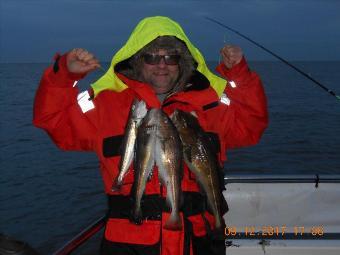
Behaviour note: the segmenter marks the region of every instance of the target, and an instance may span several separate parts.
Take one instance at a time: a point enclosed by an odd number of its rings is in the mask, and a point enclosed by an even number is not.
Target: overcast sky
[[[76,47],[83,47],[94,53],[102,61],[110,60],[114,53],[124,44],[135,25],[144,17],[158,15],[169,16],[180,23],[193,43],[199,48],[207,60],[218,60],[218,52],[224,42],[241,45],[249,60],[275,60],[271,56],[234,34],[204,18],[206,16],[216,19],[248,36],[267,47],[279,55],[289,60],[333,60],[340,61],[340,0],[227,0],[223,1],[183,0],[164,1],[160,0],[141,0],[137,1],[127,0],[21,0],[0,0],[0,38],[1,62],[49,62],[53,56],[55,52],[63,52]]]

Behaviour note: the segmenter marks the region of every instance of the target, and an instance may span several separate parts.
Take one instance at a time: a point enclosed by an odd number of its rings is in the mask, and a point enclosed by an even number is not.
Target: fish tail
[[[224,222],[223,218],[222,218],[218,215],[216,216],[215,217],[215,227],[212,231],[211,234],[211,238],[214,240],[224,240],[225,238],[225,227],[226,227]]]
[[[183,227],[182,220],[179,214],[177,213],[171,213],[170,217],[169,218],[166,222],[164,226],[164,228],[168,230],[177,231],[182,230],[182,225]]]
[[[140,183],[137,180],[137,185],[133,188],[135,192],[134,199],[133,197],[134,202],[134,206],[132,210],[131,219],[131,221],[138,225],[142,224],[142,219],[143,219],[142,215],[141,202],[144,190],[144,188],[142,189],[138,189]]]
[[[142,220],[143,218],[142,213],[139,207],[138,209],[134,209],[132,213],[130,221],[136,224],[136,225],[140,225],[142,224]]]
[[[225,234],[225,230],[224,229],[220,227],[221,228],[216,228],[211,232],[211,236],[210,236],[212,240],[225,240],[226,238]]]
[[[222,228],[222,220],[219,214],[217,213],[215,216],[215,228],[217,229]]]

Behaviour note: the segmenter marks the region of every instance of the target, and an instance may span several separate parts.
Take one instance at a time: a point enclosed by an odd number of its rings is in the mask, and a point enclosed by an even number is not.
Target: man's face
[[[179,74],[179,66],[175,64],[176,65],[167,65],[163,57],[158,64],[148,64],[143,61],[142,71],[141,73],[143,82],[150,84],[154,90],[156,94],[161,94],[169,92],[176,84]],[[165,50],[160,49],[152,54],[156,55],[171,55]]]

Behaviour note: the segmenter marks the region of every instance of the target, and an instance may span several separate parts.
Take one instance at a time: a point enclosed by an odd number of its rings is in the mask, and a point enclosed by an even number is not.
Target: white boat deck
[[[224,216],[227,224],[226,234],[227,238],[227,254],[236,255],[240,254],[247,255],[265,254],[269,255],[288,254],[302,255],[307,254],[320,254],[325,255],[340,254],[340,176],[251,176],[227,176],[225,180],[227,189],[224,194],[229,206],[229,212]]]

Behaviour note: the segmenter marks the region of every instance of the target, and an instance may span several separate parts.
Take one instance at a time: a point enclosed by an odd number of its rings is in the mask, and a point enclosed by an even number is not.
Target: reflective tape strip
[[[223,93],[220,99],[221,103],[225,104],[229,106],[231,102],[230,100],[225,93]]]
[[[79,81],[75,81],[73,85],[74,88],[77,84],[78,82]]]
[[[233,81],[229,81],[229,83],[232,88],[236,88],[237,87],[235,82]]]
[[[85,92],[81,92],[77,97],[78,104],[80,107],[83,113],[85,113],[90,110],[95,108],[94,104],[93,103],[91,99],[90,101],[90,96],[88,92],[89,91],[83,91]]]

